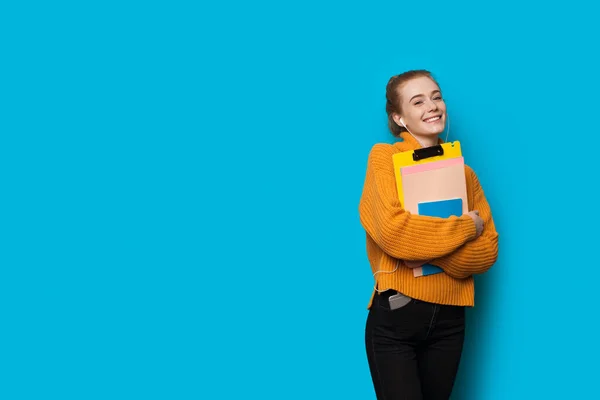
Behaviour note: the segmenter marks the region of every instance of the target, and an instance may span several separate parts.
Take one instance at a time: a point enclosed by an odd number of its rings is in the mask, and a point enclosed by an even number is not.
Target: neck
[[[429,147],[437,145],[439,140],[437,135],[434,136],[430,135],[426,136],[414,135],[411,134],[420,144],[423,147]]]

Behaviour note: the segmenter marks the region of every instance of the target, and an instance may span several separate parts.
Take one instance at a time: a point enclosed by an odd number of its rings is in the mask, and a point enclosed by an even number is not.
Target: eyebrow
[[[418,94],[414,96],[409,100],[409,102],[418,97],[421,97],[425,95],[422,94]],[[441,95],[441,91],[439,90],[435,90],[431,92],[431,96],[432,95],[435,93],[440,93]]]

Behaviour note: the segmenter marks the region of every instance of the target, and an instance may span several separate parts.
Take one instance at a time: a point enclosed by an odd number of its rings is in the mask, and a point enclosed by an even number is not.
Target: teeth
[[[435,117],[433,118],[427,119],[426,122],[433,122],[438,120],[439,119],[441,118],[439,117]]]

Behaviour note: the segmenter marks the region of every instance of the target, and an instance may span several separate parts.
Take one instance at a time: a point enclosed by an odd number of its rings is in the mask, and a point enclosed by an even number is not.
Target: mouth
[[[441,120],[441,116],[433,116],[435,117],[431,117],[424,120],[423,121],[427,123],[433,123],[437,122]]]

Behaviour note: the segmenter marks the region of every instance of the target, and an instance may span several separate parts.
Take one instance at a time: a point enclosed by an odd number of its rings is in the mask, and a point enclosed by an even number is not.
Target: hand
[[[414,261],[408,260],[404,260],[404,262],[407,267],[412,269],[420,267],[425,264],[427,264],[431,262],[433,260],[428,260],[424,261],[418,260]]]
[[[479,211],[475,210],[465,214],[468,215],[472,218],[475,223],[476,227],[476,238],[480,236],[481,235],[483,231],[484,225],[483,219],[479,216]]]

